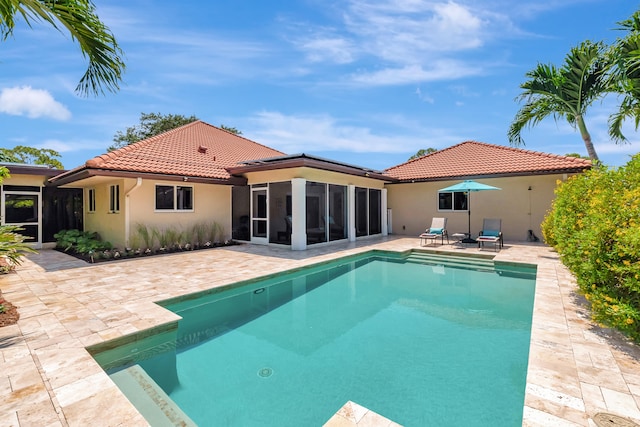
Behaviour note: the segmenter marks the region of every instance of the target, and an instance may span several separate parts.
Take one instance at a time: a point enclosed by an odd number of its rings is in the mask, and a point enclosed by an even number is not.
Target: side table
[[[450,236],[454,239],[454,241],[453,245],[457,245],[461,247],[464,247],[463,240],[468,237],[468,233],[455,233]]]

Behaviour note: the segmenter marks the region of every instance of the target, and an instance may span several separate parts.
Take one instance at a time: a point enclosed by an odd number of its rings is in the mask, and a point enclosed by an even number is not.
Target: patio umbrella
[[[471,180],[466,180],[462,182],[439,190],[439,191],[454,192],[467,192],[467,193],[480,191],[491,190],[501,190],[500,188],[491,186],[484,184]],[[471,238],[471,229],[470,224],[471,220],[470,199],[470,193],[467,197],[468,219],[468,237],[462,240],[463,243],[476,243],[476,240]]]

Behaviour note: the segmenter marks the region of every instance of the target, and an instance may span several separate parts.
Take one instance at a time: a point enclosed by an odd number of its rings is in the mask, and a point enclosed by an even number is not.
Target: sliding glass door
[[[266,244],[268,243],[268,189],[266,185],[263,187],[252,187],[251,211],[252,215],[251,224],[251,242]]]
[[[18,233],[28,238],[24,242],[32,243],[37,247],[41,246],[42,238],[41,240],[42,229],[40,219],[41,199],[41,195],[40,191],[4,191],[2,198],[2,224],[21,227]]]

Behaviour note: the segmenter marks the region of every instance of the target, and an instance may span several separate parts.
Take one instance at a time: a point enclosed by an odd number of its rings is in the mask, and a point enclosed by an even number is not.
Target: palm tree
[[[604,45],[600,42],[585,41],[573,48],[566,57],[563,65],[559,68],[553,65],[538,64],[536,68],[525,75],[531,79],[520,85],[524,92],[516,99],[520,101],[525,100],[525,104],[517,113],[508,131],[508,137],[510,144],[516,146],[525,145],[520,133],[524,127],[536,125],[545,118],[551,115],[556,119],[565,118],[571,126],[579,130],[586,147],[589,156],[594,162],[599,160],[584,120],[584,116],[588,107],[595,101],[607,93],[610,84],[607,78],[607,68],[604,56]]]
[[[622,99],[618,111],[610,116],[609,123],[609,133],[614,142],[627,142],[626,138],[622,133],[621,128],[624,121],[628,118],[634,118],[636,131],[640,123],[640,11],[636,11],[629,19],[618,23],[621,30],[626,30],[630,33],[623,38],[617,40],[607,53],[607,57],[611,67],[611,75],[612,91],[622,95]]]
[[[109,28],[99,19],[95,12],[95,7],[91,0],[0,0],[0,36],[4,40],[13,33],[16,16],[21,16],[30,27],[33,21],[45,21],[61,32],[62,27],[69,31],[71,37],[79,43],[83,56],[88,57],[89,65],[87,70],[79,82],[75,91],[82,95],[93,94],[104,94],[105,89],[112,92],[118,91],[125,65],[121,58],[122,52]]]

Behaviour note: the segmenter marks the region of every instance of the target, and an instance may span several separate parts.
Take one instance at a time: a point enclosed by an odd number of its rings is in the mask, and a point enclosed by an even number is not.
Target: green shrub
[[[542,225],[544,240],[556,249],[564,263],[575,276],[581,291],[590,302],[594,320],[602,324],[619,329],[635,341],[640,342],[640,155],[635,155],[627,165],[617,169],[595,168],[583,174],[574,176],[560,185],[556,191],[556,198]]]
[[[76,229],[70,230],[62,230],[53,235],[56,240],[56,248],[64,250],[66,252],[73,248],[76,244],[79,237],[82,236],[83,232]]]
[[[193,243],[196,247],[202,245],[206,242],[207,231],[207,227],[204,222],[200,222],[192,225],[192,229]]]
[[[164,234],[166,243],[166,247],[171,248],[176,248],[181,247],[183,236],[184,236],[184,232],[175,227],[170,226],[164,230]]]
[[[5,273],[12,269],[17,265],[21,265],[21,258],[27,253],[33,253],[37,252],[26,243],[23,243],[27,238],[18,232],[24,229],[14,226],[6,226],[0,226],[0,256],[7,260],[7,266],[0,266],[0,272]]]
[[[136,230],[137,234],[144,243],[145,245],[145,249],[149,249],[149,250],[153,249],[155,237],[154,237],[156,233],[155,230],[148,228],[146,224],[138,223],[136,225]]]
[[[112,248],[112,244],[107,241],[102,241],[97,233],[93,232],[82,231],[75,229],[70,230],[63,230],[53,235],[56,239],[56,247],[67,252],[71,250],[80,254],[90,254],[99,251],[107,250]]]

